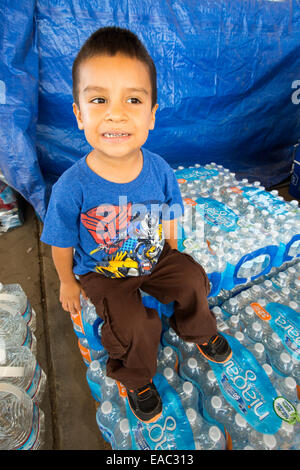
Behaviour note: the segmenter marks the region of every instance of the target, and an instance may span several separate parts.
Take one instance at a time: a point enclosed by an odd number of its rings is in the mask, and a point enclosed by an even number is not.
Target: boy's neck
[[[100,156],[95,153],[97,152],[91,151],[86,158],[86,162],[91,169],[97,174],[102,177],[112,182],[121,183],[127,183],[134,180],[140,173],[143,167],[143,155],[141,149],[135,155],[131,155],[127,157],[117,158],[105,158],[105,156]]]

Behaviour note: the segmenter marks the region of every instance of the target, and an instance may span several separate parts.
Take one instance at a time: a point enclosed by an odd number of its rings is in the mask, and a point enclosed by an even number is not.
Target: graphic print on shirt
[[[146,211],[141,213],[130,202],[125,205],[102,204],[81,214],[81,221],[92,237],[96,245],[89,255],[97,256],[97,263],[94,270],[111,278],[118,278],[128,276],[135,276],[149,274],[157,262],[163,247],[162,226],[158,216]]]

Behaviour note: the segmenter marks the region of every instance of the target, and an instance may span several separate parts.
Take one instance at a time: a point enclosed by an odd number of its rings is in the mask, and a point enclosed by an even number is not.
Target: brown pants
[[[78,277],[85,292],[95,307],[97,313],[104,321],[101,333],[102,344],[107,351],[109,356],[106,366],[107,376],[119,381],[127,388],[134,389],[139,388],[150,382],[156,371],[158,350],[162,328],[160,319],[156,310],[143,305],[139,289],[151,295],[164,304],[174,302],[174,313],[170,318],[170,325],[183,340],[200,344],[206,342],[212,335],[216,334],[216,321],[214,315],[208,307],[207,297],[210,288],[208,279],[203,268],[189,255],[173,249],[166,242],[157,264],[150,275],[112,279],[95,272],[90,272]]]

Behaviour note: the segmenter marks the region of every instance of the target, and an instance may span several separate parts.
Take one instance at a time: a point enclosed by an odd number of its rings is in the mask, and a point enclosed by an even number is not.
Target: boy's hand
[[[84,298],[88,299],[78,280],[74,279],[74,281],[65,282],[61,282],[60,289],[60,301],[64,310],[69,312],[70,314],[74,314],[78,313],[81,309],[80,298],[80,292]]]

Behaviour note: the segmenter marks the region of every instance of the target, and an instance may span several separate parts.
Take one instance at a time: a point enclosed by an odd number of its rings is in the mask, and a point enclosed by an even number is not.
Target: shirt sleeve
[[[162,220],[171,220],[179,218],[183,215],[184,211],[184,207],[180,190],[179,185],[177,181],[175,173],[170,166],[166,176],[167,180],[166,179],[165,194],[166,198],[162,213]]]
[[[51,195],[45,218],[41,237],[41,241],[45,243],[53,246],[65,248],[77,246],[79,235],[79,230],[80,204],[76,203],[71,191],[66,188],[62,180],[58,180],[53,186]]]

